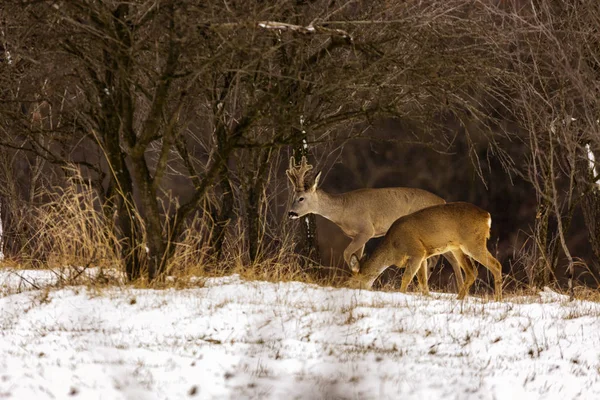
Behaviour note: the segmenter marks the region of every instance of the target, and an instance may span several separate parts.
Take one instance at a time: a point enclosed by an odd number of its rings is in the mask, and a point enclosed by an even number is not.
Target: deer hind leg
[[[498,260],[488,251],[484,242],[482,245],[471,249],[461,248],[465,253],[484,266],[492,273],[494,277],[495,297],[496,301],[500,301],[502,298],[502,266]]]
[[[461,263],[457,260],[456,255],[451,252],[443,253],[444,258],[450,263],[454,271],[456,283],[457,292],[463,288],[464,284],[464,279],[463,279]]]
[[[459,287],[458,296],[457,298],[460,300],[464,299],[469,292],[470,288],[475,281],[477,275],[477,271],[472,261],[460,250],[454,250],[452,254],[458,266],[464,270],[465,274],[465,279],[462,285]]]
[[[407,290],[408,286],[414,277],[425,262],[424,257],[417,257],[411,256],[406,263],[406,269],[403,275],[402,280],[400,291],[404,294]]]

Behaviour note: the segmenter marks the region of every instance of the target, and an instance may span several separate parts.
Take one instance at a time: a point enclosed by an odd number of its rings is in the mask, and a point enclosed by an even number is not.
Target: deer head
[[[299,166],[296,165],[293,156],[290,160],[289,168],[286,173],[294,188],[294,198],[288,214],[289,219],[296,219],[313,212],[318,209],[318,204],[317,187],[321,173],[319,172],[316,176],[312,185],[307,188],[306,181],[306,173],[314,167],[307,163],[307,159],[303,156]]]

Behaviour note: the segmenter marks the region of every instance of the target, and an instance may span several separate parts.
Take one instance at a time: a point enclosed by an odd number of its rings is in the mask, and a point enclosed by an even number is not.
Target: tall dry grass
[[[270,226],[261,233],[262,251],[254,261],[250,262],[244,219],[240,216],[232,219],[227,227],[222,257],[216,257],[211,246],[211,228],[214,224],[207,205],[197,211],[187,223],[183,233],[175,242],[168,244],[174,250],[166,265],[166,279],[152,283],[152,287],[185,287],[198,284],[203,279],[192,279],[236,273],[249,280],[284,281],[297,281],[332,286],[343,286],[349,272],[321,266],[310,266],[295,250],[296,244],[295,225],[284,218],[274,218],[265,205],[263,226]],[[110,271],[103,276],[124,276],[124,265],[121,252],[122,247],[114,221],[115,216],[103,210],[101,200],[91,184],[85,182],[75,169],[63,187],[55,187],[37,195],[44,197],[44,202],[34,208],[29,216],[29,223],[34,232],[20,257],[19,267],[49,268],[57,271],[74,270],[65,275],[64,282],[71,283],[70,277],[78,277],[87,269],[93,268]],[[168,216],[177,205],[177,200],[167,196],[163,203],[164,214]],[[145,252],[145,240],[142,218],[135,216],[142,232],[140,241],[134,251]],[[522,282],[512,282],[511,287],[515,293],[535,293]],[[383,290],[396,290],[400,278],[395,277],[380,284]],[[485,296],[491,289],[481,280],[474,290],[475,294]],[[142,278],[135,286],[147,287],[148,283]],[[166,238],[170,227],[166,222],[163,227]],[[270,197],[265,197],[264,202],[273,201]],[[271,218],[268,224],[265,218]],[[418,290],[415,284],[412,290]],[[584,296],[590,298],[590,292]]]
[[[115,232],[112,220],[102,212],[98,196],[90,184],[85,182],[76,170],[73,175],[67,179],[65,186],[51,189],[38,194],[46,199],[42,204],[33,208],[30,217],[31,225],[35,229],[25,250],[26,254],[22,257],[32,265],[50,268],[60,268],[69,266],[86,267],[96,266],[117,269],[121,269],[120,244]]]
[[[105,276],[119,276],[124,280],[124,267],[120,234],[115,224],[115,216],[105,209],[97,192],[78,170],[72,168],[64,186],[41,189],[37,195],[41,201],[32,207],[26,221],[31,235],[16,257],[7,260],[6,265],[18,268],[49,268],[65,277],[64,283],[74,282],[69,278],[82,275],[83,271],[93,268],[106,271]],[[269,243],[253,262],[249,262],[247,237],[242,217],[233,218],[227,227],[222,255],[217,259],[211,247],[212,220],[207,206],[198,210],[186,224],[183,234],[175,241],[169,244],[173,251],[166,265],[165,277],[151,285],[155,287],[182,286],[199,281],[191,277],[220,276],[235,273],[252,280],[317,282],[318,278],[305,267],[302,258],[294,252],[295,244],[294,226],[285,220],[263,232],[260,240]],[[134,249],[143,256],[146,248],[143,219],[135,214],[136,223],[141,233],[139,242]],[[171,215],[177,204],[177,199],[167,196],[162,202],[164,215]],[[149,286],[142,272],[142,277],[135,286]],[[170,228],[166,217],[163,229],[166,238]]]
[[[173,254],[168,260],[166,272],[170,278],[184,282],[193,277],[221,276],[236,273],[249,280],[284,281],[294,280],[313,283],[320,280],[317,276],[295,250],[297,238],[294,227],[285,219],[267,224],[268,211],[266,207],[261,218],[265,219],[261,225],[270,228],[261,230],[260,240],[262,249],[254,260],[250,260],[247,230],[240,212],[226,226],[222,253],[218,257],[211,246],[212,227],[214,227],[207,201],[204,207],[198,210],[190,221],[186,221],[186,226],[179,240],[168,245],[173,247]],[[334,283],[321,280],[321,283]]]

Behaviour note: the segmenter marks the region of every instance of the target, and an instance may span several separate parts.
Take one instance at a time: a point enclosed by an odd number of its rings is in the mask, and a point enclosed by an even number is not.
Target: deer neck
[[[319,189],[317,190],[318,202],[318,209],[316,213],[340,226],[343,230],[344,220],[344,216],[345,208],[343,196],[331,194]]]
[[[382,251],[383,246],[379,246],[367,260],[364,264],[360,266],[360,273],[369,284],[370,287],[382,272],[390,266],[394,264],[394,262],[389,256],[386,251]]]

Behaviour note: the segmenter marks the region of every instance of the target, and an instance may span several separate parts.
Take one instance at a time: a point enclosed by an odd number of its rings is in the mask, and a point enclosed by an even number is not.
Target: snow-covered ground
[[[226,399],[262,398],[275,399],[574,399],[600,399],[600,304],[580,301],[569,303],[566,298],[550,291],[528,298],[513,298],[499,304],[475,298],[457,302],[452,294],[435,293],[429,298],[419,295],[326,288],[292,282],[283,283],[247,282],[236,276],[207,280],[202,288],[154,290],[119,287],[98,290],[81,286],[47,290],[43,287],[55,281],[55,276],[45,271],[19,271],[29,282],[8,271],[0,271],[0,398],[41,400],[46,398],[117,399],[175,399],[179,398]],[[28,289],[33,282],[39,289]]]

